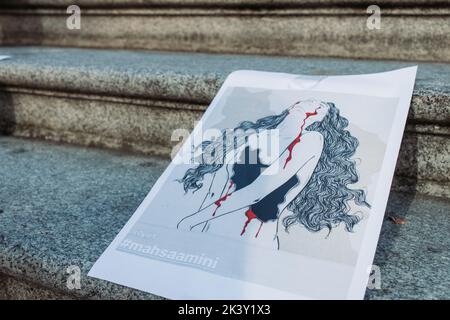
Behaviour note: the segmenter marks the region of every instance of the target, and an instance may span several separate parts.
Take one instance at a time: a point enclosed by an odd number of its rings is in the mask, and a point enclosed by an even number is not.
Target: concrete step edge
[[[110,97],[135,99],[137,104],[145,100],[170,101],[201,109],[210,102],[228,74],[239,69],[246,69],[316,75],[332,75],[380,72],[413,65],[405,62],[364,60],[308,58],[271,57],[261,56],[199,54],[159,52],[147,52],[112,50],[71,49],[24,47],[0,47],[0,54],[11,55],[12,59],[0,61],[0,86],[22,89],[43,90],[53,92],[64,92],[80,94],[91,94]],[[420,122],[450,125],[450,64],[420,63],[413,96],[411,118]]]
[[[433,1],[434,6],[419,2],[402,2],[395,6],[377,3],[381,8],[381,23],[379,29],[369,28],[371,15],[367,13],[368,3],[356,5],[355,1],[350,2],[343,8],[335,4],[329,5],[311,6],[312,1],[303,6],[293,3],[284,6],[260,9],[256,6],[232,7],[222,2],[216,5],[198,3],[180,7],[181,1],[168,6],[148,1],[148,7],[133,7],[81,6],[82,10],[80,29],[69,29],[66,24],[69,16],[66,11],[69,2],[60,2],[60,6],[37,9],[21,8],[0,10],[0,25],[3,25],[0,45],[39,45],[69,47],[136,49],[249,54],[261,54],[291,56],[311,56],[380,59],[393,59],[450,62],[450,7],[442,2]]]
[[[180,54],[142,53],[71,49],[14,48],[16,53],[11,60],[0,61],[0,104],[0,131],[15,136],[97,147],[162,156],[169,156],[179,141],[179,137],[172,136],[176,129],[191,130],[206,108],[207,103],[227,74],[235,69],[223,64],[223,60],[238,65],[241,57],[248,64],[247,57]],[[430,79],[428,73],[434,72],[435,64],[423,66],[417,83],[411,111],[397,167],[397,174],[413,179],[416,183],[397,184],[400,190],[417,191],[442,196],[450,196],[447,186],[449,163],[446,159],[449,152],[449,103],[445,84],[431,88],[432,83],[439,84],[445,82],[445,65],[440,66],[442,79],[436,78]],[[304,60],[309,71],[314,66],[322,68],[326,73],[336,69],[335,63],[352,65],[348,60],[333,61],[326,60],[295,59],[299,64]],[[282,61],[293,61],[280,58],[273,60],[262,57],[263,62],[271,61],[277,66]],[[355,65],[370,70],[367,66],[375,63],[355,61]],[[185,66],[187,60],[194,64],[193,68]],[[386,63],[380,63],[379,68],[386,67]],[[350,73],[344,68],[337,71]],[[41,87],[30,90],[30,86]]]
[[[89,269],[137,207],[161,173],[168,162],[156,158],[122,154],[76,147],[57,145],[8,137],[0,137],[0,176],[4,179],[0,185],[0,208],[4,211],[0,215],[0,273],[18,281],[12,287],[31,285],[31,290],[36,287],[62,295],[72,296],[76,298],[154,299],[159,297],[86,276]],[[366,299],[444,299],[450,296],[449,288],[442,285],[448,275],[449,258],[447,249],[449,238],[441,231],[448,227],[449,200],[410,194],[392,192],[390,197],[374,263],[381,267],[382,281],[382,290],[367,290]],[[81,271],[81,289],[71,290],[67,285],[69,266],[78,266]],[[402,217],[406,223],[402,225],[392,223],[388,217]],[[413,278],[410,272],[411,268],[415,270]],[[23,174],[29,178],[22,179]],[[19,220],[21,228],[17,228]]]

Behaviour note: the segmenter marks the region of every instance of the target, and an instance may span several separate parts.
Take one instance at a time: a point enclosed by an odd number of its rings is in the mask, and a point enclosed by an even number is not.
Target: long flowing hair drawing
[[[185,196],[195,192],[205,192],[203,199],[198,209],[182,218],[177,225],[178,229],[202,232],[209,232],[237,237],[245,237],[254,241],[268,242],[276,248],[280,250],[279,230],[284,229],[287,233],[293,225],[301,226],[312,232],[318,232],[324,229],[330,231],[343,223],[346,231],[351,232],[363,217],[361,211],[352,212],[351,202],[358,207],[370,207],[364,190],[350,187],[360,180],[353,157],[359,144],[358,139],[347,130],[348,120],[340,115],[339,110],[334,103],[311,100],[303,100],[295,103],[279,114],[266,116],[255,121],[244,121],[231,131],[250,132],[257,136],[268,130],[277,130],[279,141],[279,152],[275,161],[265,163],[260,156],[263,152],[264,144],[255,149],[248,144],[249,136],[245,134],[238,138],[233,139],[232,147],[226,146],[220,154],[211,160],[202,162],[188,169],[179,180],[185,192]],[[222,130],[223,137],[202,142],[201,147],[205,154],[214,155],[214,151],[224,145],[224,139],[226,130]],[[232,149],[237,156],[228,159],[256,159],[256,161],[228,161],[226,156]]]

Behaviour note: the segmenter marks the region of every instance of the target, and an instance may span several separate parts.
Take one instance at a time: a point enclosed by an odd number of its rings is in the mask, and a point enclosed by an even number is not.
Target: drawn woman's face
[[[306,113],[307,117],[305,124],[307,126],[315,122],[322,121],[326,114],[328,113],[329,107],[327,103],[316,100],[311,99],[309,100],[299,101],[292,106],[289,112],[293,115],[297,115],[303,118]]]

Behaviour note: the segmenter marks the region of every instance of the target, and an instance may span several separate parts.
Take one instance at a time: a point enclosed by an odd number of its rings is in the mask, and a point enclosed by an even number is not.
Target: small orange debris
[[[406,223],[406,220],[402,218],[392,216],[388,216],[389,220],[391,220],[392,223],[402,225]]]

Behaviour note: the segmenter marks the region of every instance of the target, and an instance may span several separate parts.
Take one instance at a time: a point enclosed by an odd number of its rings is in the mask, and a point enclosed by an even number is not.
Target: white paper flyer
[[[341,76],[308,76],[252,71],[236,71],[229,76],[193,132],[184,142],[175,157],[132,217],[92,268],[89,275],[172,299],[363,299],[382,223],[412,94],[417,66],[394,71],[374,74]]]

